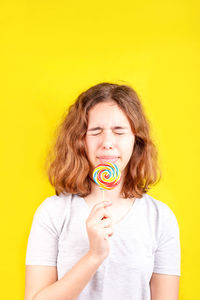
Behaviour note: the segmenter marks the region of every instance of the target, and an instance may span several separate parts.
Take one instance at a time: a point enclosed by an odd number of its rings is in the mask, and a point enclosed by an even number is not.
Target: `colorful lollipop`
[[[100,189],[104,190],[105,189],[110,190],[114,188],[118,185],[120,181],[121,173],[117,165],[108,162],[106,163],[100,164],[94,169],[93,174],[93,178],[97,185],[98,184],[100,188]]]

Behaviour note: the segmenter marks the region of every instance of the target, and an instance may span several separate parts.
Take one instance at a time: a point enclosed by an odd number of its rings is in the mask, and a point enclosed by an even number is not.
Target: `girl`
[[[35,213],[27,245],[26,260],[26,277],[25,300],[125,300],[177,300],[179,289],[180,263],[180,251],[179,228],[175,215],[167,205],[147,194],[149,187],[159,181],[158,174],[157,151],[150,137],[149,124],[137,94],[130,86],[107,83],[101,83],[90,88],[79,96],[60,125],[56,142],[47,159],[49,180],[55,188],[56,195],[46,198],[37,209]],[[102,192],[93,180],[92,175],[94,169],[99,163],[111,162],[116,164],[121,171],[121,182],[115,188],[104,192],[104,202],[102,198]]]

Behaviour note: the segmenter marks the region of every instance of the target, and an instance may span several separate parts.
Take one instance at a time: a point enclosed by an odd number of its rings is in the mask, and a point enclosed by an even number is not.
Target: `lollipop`
[[[103,202],[104,200],[104,190],[110,190],[112,189],[118,185],[120,181],[121,173],[116,164],[113,164],[108,162],[106,163],[100,164],[94,169],[93,174],[93,178],[96,184],[98,184],[100,188],[102,190]],[[106,219],[105,215],[101,220]]]
[[[115,187],[119,184],[121,175],[121,173],[116,164],[113,164],[108,162],[106,163],[100,164],[94,169],[93,174],[93,178],[95,182],[95,183],[99,185],[100,189],[105,190],[103,189],[109,190],[113,189]]]

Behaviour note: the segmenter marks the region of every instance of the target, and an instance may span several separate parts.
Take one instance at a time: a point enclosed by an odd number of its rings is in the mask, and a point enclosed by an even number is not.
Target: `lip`
[[[110,162],[115,163],[119,158],[120,157],[112,156],[99,156],[101,157],[96,157],[101,161],[99,162],[105,163],[106,162]]]

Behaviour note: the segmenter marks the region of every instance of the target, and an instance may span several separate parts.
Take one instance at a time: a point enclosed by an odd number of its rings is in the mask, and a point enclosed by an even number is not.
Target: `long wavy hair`
[[[85,149],[85,139],[88,121],[88,113],[91,108],[100,102],[115,101],[120,108],[124,111],[130,123],[133,132],[135,136],[135,142],[132,155],[126,169],[126,174],[121,191],[122,198],[132,198],[134,197],[141,198],[143,193],[146,193],[151,187],[159,182],[161,178],[161,171],[158,162],[158,155],[157,150],[150,136],[150,123],[145,115],[143,107],[135,90],[130,86],[104,82],[91,87],[79,95],[74,104],[71,105],[62,120],[55,133],[55,139],[47,155],[45,166],[50,183],[55,188],[56,196],[61,193],[66,194],[70,193],[85,197],[91,193],[90,164],[87,157]]]

